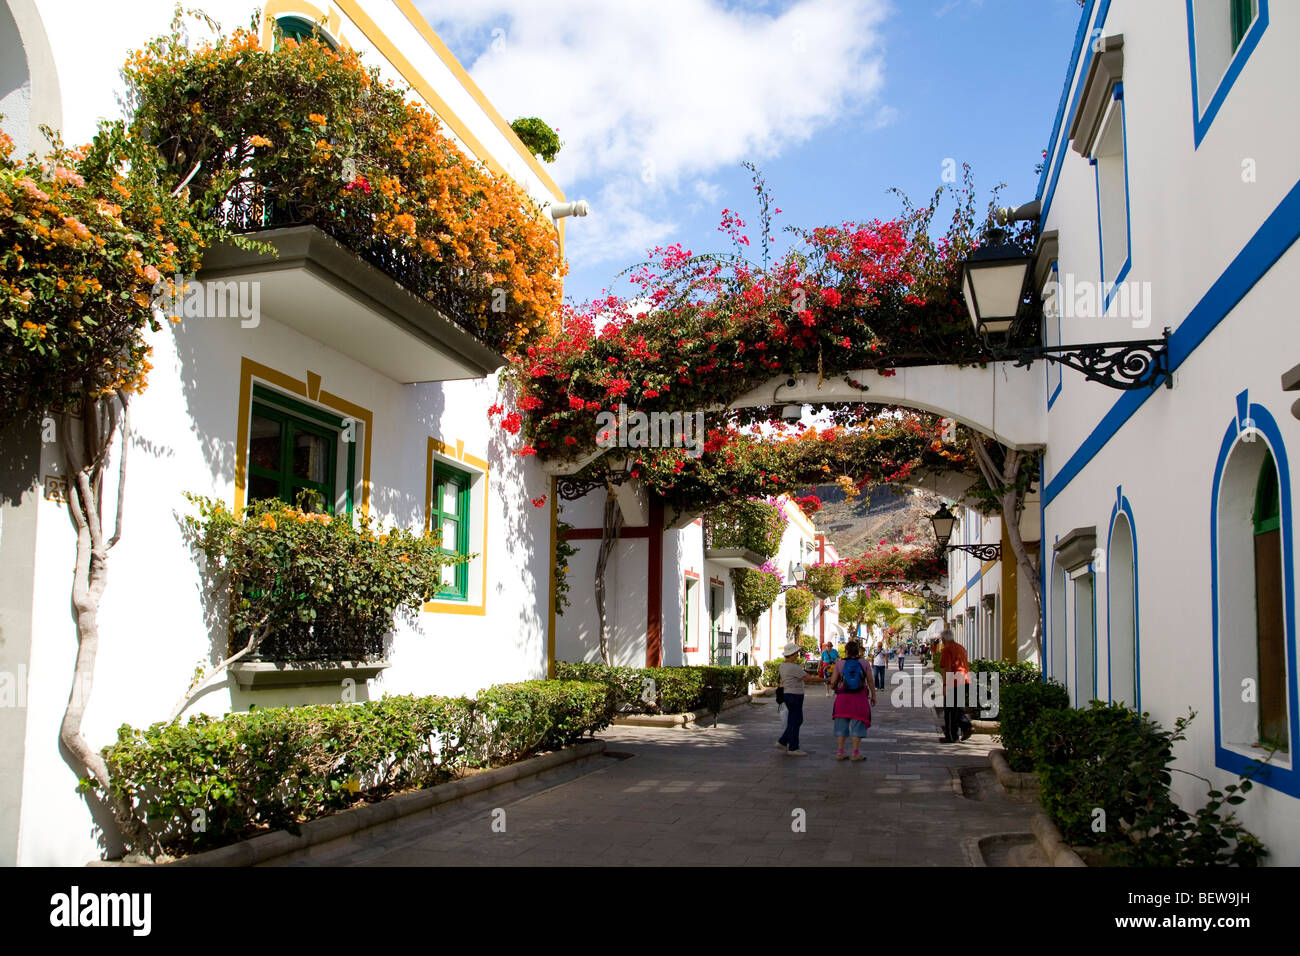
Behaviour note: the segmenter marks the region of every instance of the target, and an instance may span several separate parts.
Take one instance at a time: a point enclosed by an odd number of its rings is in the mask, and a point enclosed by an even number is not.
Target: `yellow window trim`
[[[248,445],[251,416],[252,385],[255,379],[340,413],[363,423],[364,431],[362,462],[362,489],[360,507],[363,515],[369,515],[371,450],[373,415],[371,411],[322,389],[322,376],[308,370],[306,381],[298,380],[288,374],[241,356],[237,437],[236,442],[234,512],[241,513],[245,505]]]
[[[427,612],[484,616],[486,611],[487,582],[488,578],[488,526],[490,469],[488,462],[464,451],[464,440],[457,440],[454,446],[430,436],[427,441],[426,452],[425,533],[431,531],[431,519],[435,452],[446,458],[472,466],[482,474],[483,488],[483,542],[481,554],[482,570],[481,602],[477,606],[457,601],[428,601],[423,604],[423,610]]]

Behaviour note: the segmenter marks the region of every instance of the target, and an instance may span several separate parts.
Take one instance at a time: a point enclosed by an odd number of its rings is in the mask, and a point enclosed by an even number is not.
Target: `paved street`
[[[594,758],[533,793],[488,794],[448,811],[433,811],[392,823],[348,844],[289,865],[689,865],[722,864],[968,865],[967,839],[1000,832],[1026,832],[1032,807],[999,793],[987,768],[991,738],[979,734],[956,746],[941,744],[935,713],[923,708],[893,709],[884,693],[864,748],[866,762],[836,761],[830,702],[820,685],[810,685],[801,744],[808,757],[790,757],[774,748],[781,724],[771,699],[727,712],[719,726],[696,729],[611,728],[601,735],[614,755]],[[505,833],[492,831],[496,809],[504,810]],[[962,796],[961,768],[967,768],[966,792],[981,791],[977,797]],[[798,809],[803,811],[806,832],[793,831]]]

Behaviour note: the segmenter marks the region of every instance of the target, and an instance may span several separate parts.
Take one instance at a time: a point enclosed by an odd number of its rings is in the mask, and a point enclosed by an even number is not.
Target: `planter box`
[[[376,676],[389,667],[389,662],[331,661],[294,661],[280,662],[258,661],[242,661],[230,666],[229,670],[243,690],[319,685],[340,684],[347,678],[362,683]]]
[[[766,560],[762,555],[744,548],[715,548],[705,550],[705,559],[725,568],[740,568],[757,569],[762,567]]]

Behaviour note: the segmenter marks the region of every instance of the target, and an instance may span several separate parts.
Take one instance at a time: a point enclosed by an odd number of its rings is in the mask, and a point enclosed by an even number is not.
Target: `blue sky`
[[[727,248],[716,226],[721,209],[731,206],[752,223],[757,212],[744,159],[760,165],[782,214],[776,222],[804,227],[893,216],[900,207],[886,189],[897,185],[919,204],[940,184],[945,159],[971,163],[982,200],[1001,181],[1005,205],[1033,199],[1042,150],[1047,146],[1080,13],[1076,0],[799,0],[720,3],[715,0],[418,0],[421,10],[508,120],[535,114],[557,127],[565,146],[551,171],[570,199],[589,199],[592,216],[568,221],[568,297],[578,302],[598,295],[651,245],[679,242],[696,253]]]

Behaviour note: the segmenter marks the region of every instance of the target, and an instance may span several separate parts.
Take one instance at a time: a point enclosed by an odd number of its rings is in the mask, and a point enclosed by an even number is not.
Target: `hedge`
[[[1012,662],[984,659],[977,659],[970,662],[969,667],[972,673],[987,672],[999,674],[999,690],[1014,685],[1042,682],[1042,674],[1032,661]]]
[[[708,707],[705,686],[723,686],[727,697],[738,697],[747,694],[749,685],[759,679],[762,670],[756,666],[688,666],[645,668],[618,667],[589,662],[556,662],[556,678],[560,680],[583,681],[600,681],[611,689],[614,709],[627,713],[682,713]]]
[[[1033,724],[1044,711],[1069,708],[1069,694],[1061,684],[1049,680],[999,687],[999,735],[1012,769],[1021,772],[1033,771]]]
[[[552,681],[531,681],[488,688],[476,699],[402,696],[361,703],[259,709],[218,718],[196,714],[185,724],[157,723],[142,731],[123,725],[115,743],[103,749],[115,792],[127,798],[143,828],[127,848],[132,851],[177,855],[223,845],[272,829],[289,828],[364,801],[373,801],[400,791],[434,786],[465,770],[523,758],[534,750],[558,747],[606,727],[612,710],[605,684]]]

